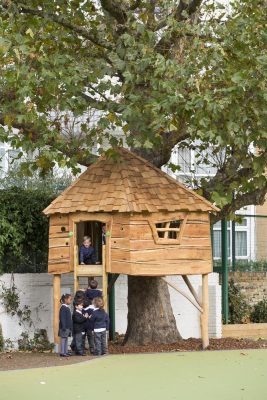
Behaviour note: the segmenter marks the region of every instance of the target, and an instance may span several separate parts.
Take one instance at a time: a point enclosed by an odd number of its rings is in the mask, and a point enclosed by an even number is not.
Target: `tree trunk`
[[[181,338],[176,326],[176,322],[173,313],[167,284],[158,277],[142,277],[128,276],[128,325],[124,343],[132,345],[142,345],[150,343],[174,343]]]

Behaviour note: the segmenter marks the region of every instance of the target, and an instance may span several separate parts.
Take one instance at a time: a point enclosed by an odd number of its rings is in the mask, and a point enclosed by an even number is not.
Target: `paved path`
[[[45,368],[0,372],[0,400],[131,400],[249,400],[267,400],[267,350],[245,350],[243,351],[217,351],[177,353],[126,355],[115,355],[89,361],[84,363],[58,367]]]

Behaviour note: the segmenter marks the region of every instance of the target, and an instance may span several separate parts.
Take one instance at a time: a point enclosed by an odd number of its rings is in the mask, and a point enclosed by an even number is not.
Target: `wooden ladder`
[[[102,244],[102,264],[100,265],[95,264],[91,265],[79,265],[78,248],[76,244],[74,254],[74,291],[76,292],[79,288],[79,278],[82,277],[92,278],[93,277],[102,277],[102,290],[105,310],[107,311],[108,305],[107,288],[108,290],[108,279],[106,271],[106,246]]]

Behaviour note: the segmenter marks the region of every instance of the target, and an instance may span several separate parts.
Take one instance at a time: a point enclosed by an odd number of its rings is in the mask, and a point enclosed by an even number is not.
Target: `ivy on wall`
[[[21,333],[21,335],[17,342],[18,349],[22,351],[52,351],[54,347],[54,343],[50,343],[46,330],[35,326],[32,317],[32,311],[28,305],[22,306],[20,296],[14,280],[14,275],[12,274],[9,288],[2,281],[1,285],[0,300],[6,313],[11,316],[17,318],[18,324],[26,330]],[[0,352],[11,350],[15,348],[15,342],[8,338],[4,338],[2,333],[1,324],[0,327]],[[43,305],[41,302],[40,304],[36,306],[35,311],[37,312]],[[38,325],[42,322],[40,318],[37,321]],[[33,337],[31,336],[33,331]]]

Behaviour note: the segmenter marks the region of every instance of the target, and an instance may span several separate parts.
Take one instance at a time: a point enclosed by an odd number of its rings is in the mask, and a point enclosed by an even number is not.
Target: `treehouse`
[[[74,272],[75,289],[79,288],[79,277],[102,276],[104,301],[107,302],[107,274],[120,274],[162,277],[172,286],[165,277],[169,275],[182,275],[193,297],[190,301],[204,314],[204,302],[207,302],[207,278],[212,269],[212,257],[210,233],[210,213],[218,211],[211,203],[138,156],[119,147],[117,160],[103,156],[86,170],[80,177],[45,209],[44,213],[50,217],[49,242],[49,255],[48,272],[54,276],[55,304],[60,294],[60,276],[64,273]],[[100,265],[80,265],[78,254],[84,235],[90,236]],[[203,288],[202,303],[198,298],[187,277],[193,274],[201,274],[203,278]],[[207,326],[207,312],[205,318]]]

